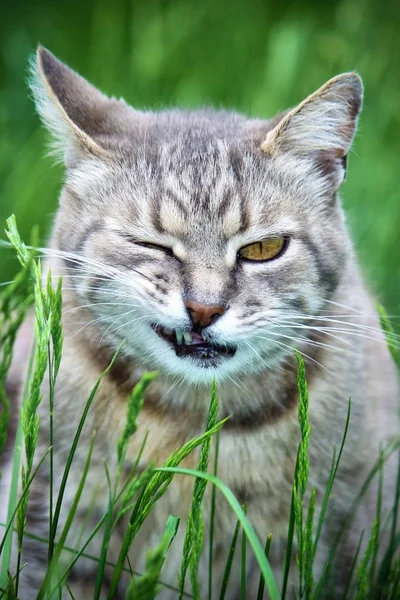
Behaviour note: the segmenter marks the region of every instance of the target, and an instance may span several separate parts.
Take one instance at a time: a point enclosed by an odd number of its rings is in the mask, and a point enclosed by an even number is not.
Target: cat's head
[[[80,304],[86,305],[105,342],[117,346],[125,338],[125,352],[141,359],[147,368],[157,368],[195,384],[238,377],[277,364],[308,338],[307,318],[323,312],[341,280],[351,250],[336,192],[344,179],[346,163],[362,101],[362,85],[357,73],[343,74],[331,80],[295,108],[269,121],[255,120],[233,113],[210,110],[136,111],[121,100],[109,99],[41,47],[35,60],[33,87],[39,113],[53,135],[54,146],[66,165],[66,180],[58,211],[53,241],[66,258],[65,266]]]

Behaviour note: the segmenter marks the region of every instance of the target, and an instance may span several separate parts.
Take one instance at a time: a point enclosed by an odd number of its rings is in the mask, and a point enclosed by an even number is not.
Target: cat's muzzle
[[[197,358],[204,362],[206,367],[206,362],[215,363],[209,366],[214,366],[217,361],[225,357],[232,357],[236,351],[236,346],[232,345],[225,345],[215,344],[204,339],[200,333],[192,331],[173,330],[165,328],[160,325],[152,325],[153,330],[163,339],[171,345],[178,357],[189,357]]]

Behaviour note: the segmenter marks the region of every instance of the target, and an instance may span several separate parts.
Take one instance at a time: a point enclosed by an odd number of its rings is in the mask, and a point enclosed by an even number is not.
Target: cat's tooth
[[[175,331],[177,344],[180,345],[182,344],[183,336],[183,332],[181,330],[177,330]]]
[[[192,344],[192,337],[190,333],[188,332],[183,332],[183,337],[185,341],[186,344]]]
[[[164,328],[164,331],[166,335],[171,335],[172,333],[172,329],[168,328]]]

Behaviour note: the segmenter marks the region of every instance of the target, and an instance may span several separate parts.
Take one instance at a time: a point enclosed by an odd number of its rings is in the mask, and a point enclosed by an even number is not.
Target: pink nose
[[[225,313],[225,308],[221,306],[217,305],[207,305],[201,304],[195,301],[186,300],[184,303],[189,312],[194,327],[206,327],[213,323],[220,316]]]

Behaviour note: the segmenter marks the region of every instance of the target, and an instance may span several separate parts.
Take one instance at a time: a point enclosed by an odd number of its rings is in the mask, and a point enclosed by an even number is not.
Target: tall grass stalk
[[[48,273],[46,292],[46,298],[49,305],[49,318],[51,314],[51,325],[50,330],[51,338],[48,342],[48,369],[49,391],[49,433],[50,455],[49,467],[50,471],[49,476],[49,536],[48,561],[50,562],[53,556],[55,535],[55,529],[53,526],[53,498],[54,476],[54,411],[55,389],[56,381],[61,361],[63,342],[63,334],[61,321],[62,315],[62,279],[60,278],[58,282],[57,289],[53,291],[51,272]]]
[[[4,558],[4,552],[6,548],[8,539],[8,533],[12,530],[13,526],[14,518],[20,506],[24,500],[24,497],[29,489],[37,473],[46,459],[49,453],[50,449],[48,448],[47,450],[39,461],[36,467],[33,471],[29,480],[26,487],[22,489],[19,500],[16,502],[15,507],[9,518],[7,518],[7,523],[0,523],[0,527],[4,527],[5,531],[3,538],[0,544],[0,557],[3,553]]]
[[[22,407],[21,416],[25,453],[25,463],[21,469],[22,487],[26,488],[32,471],[39,430],[39,423],[38,408],[42,399],[41,388],[49,363],[54,353],[55,359],[55,370],[51,376],[51,381],[54,401],[54,392],[55,376],[61,359],[62,347],[61,314],[61,285],[59,284],[55,292],[52,287],[50,273],[47,282],[47,286],[43,287],[41,266],[40,261],[32,260],[32,256],[21,239],[17,229],[15,217],[11,216],[7,221],[8,228],[6,233],[15,250],[23,268],[29,268],[34,284],[36,348],[35,357],[35,364],[29,390],[29,395]],[[17,512],[17,568],[15,584],[16,595],[18,593],[23,537],[26,524],[26,515],[29,497],[29,490],[24,496]],[[50,472],[50,500],[52,500],[52,489],[53,483],[52,472]],[[53,515],[49,514],[49,536],[51,531],[51,519]],[[52,447],[50,447],[50,462],[52,466]],[[50,416],[51,426],[50,436],[52,434],[52,419]],[[50,349],[52,339],[54,348]]]
[[[108,509],[105,518],[105,524],[100,554],[100,558],[96,576],[94,600],[99,600],[103,585],[108,548],[111,538],[112,533],[123,513],[118,516],[113,523],[113,516],[114,508],[117,504],[119,497],[123,494],[124,487],[118,495],[117,491],[125,460],[129,442],[131,438],[137,430],[137,419],[144,402],[144,395],[147,388],[150,384],[157,376],[157,372],[145,373],[140,380],[135,386],[127,401],[127,414],[125,426],[117,443],[117,456],[118,466],[114,484],[112,484],[107,465],[105,465],[106,475],[109,491]],[[148,473],[144,473],[141,477],[135,477],[137,467],[144,447],[145,440],[139,452],[130,475],[126,483],[126,488],[130,478],[132,482],[122,501],[122,511],[126,510],[126,504],[129,500],[144,484],[149,478]],[[171,523],[168,530],[171,531]],[[150,571],[154,573],[154,569]]]
[[[105,516],[104,531],[96,577],[94,596],[94,600],[99,600],[101,595],[103,584],[108,548],[110,541],[112,527],[113,507],[114,502],[111,477],[106,463],[105,466],[105,471],[108,488],[108,509]]]
[[[16,339],[17,333],[25,317],[26,312],[33,300],[33,296],[30,290],[30,264],[28,263],[23,268],[14,278],[12,282],[5,288],[0,296],[0,455],[4,449],[7,439],[7,435],[11,409],[9,399],[6,390],[6,382],[13,355],[14,344]]]
[[[314,559],[317,552],[318,545],[323,526],[330,497],[334,482],[342,456],[349,427],[351,414],[351,399],[349,398],[347,414],[344,431],[338,455],[336,461],[336,451],[334,448],[332,466],[329,476],[323,499],[317,525],[313,547],[313,553]]]
[[[356,566],[358,562],[358,558],[359,556],[365,532],[365,530],[363,530],[360,536],[355,555],[354,555],[351,566],[348,578],[344,592],[343,596],[343,600],[346,600],[350,591],[354,572],[355,572]]]
[[[82,431],[90,408],[102,381],[112,367],[120,351],[121,345],[113,356],[109,365],[101,374],[93,388],[86,403],[76,431],[66,463],[63,473],[57,498],[54,516],[52,522],[52,537],[54,538],[57,529],[64,495],[71,467]]]
[[[31,263],[34,255],[32,251],[25,257],[26,261],[22,263],[22,269],[14,278],[12,282],[2,291],[0,298],[0,408],[0,454],[5,447],[10,417],[10,402],[6,390],[6,382],[12,359],[14,346],[18,330],[24,319],[27,311],[33,301],[32,287],[30,278],[31,274]],[[2,543],[0,578],[0,586],[6,588],[9,580],[8,575],[12,549],[12,534],[8,532],[13,525],[17,503],[17,493],[23,442],[22,441],[22,426],[21,419],[19,419],[14,443],[10,491],[8,500],[7,519],[8,527],[4,535]],[[24,387],[23,398],[26,399],[28,395],[29,383],[33,367],[34,355],[34,347],[30,356],[27,377]],[[33,243],[37,236],[37,230],[32,235]]]
[[[197,579],[197,575],[201,553],[203,545],[204,527],[201,511],[201,505],[206,488],[207,481],[202,479],[196,479],[194,486],[191,510],[188,517],[183,549],[183,556],[180,573],[178,579],[180,591],[179,599],[182,599],[187,569],[190,567],[190,573],[193,595],[196,600],[200,600],[200,588]],[[217,424],[218,408],[219,404],[218,401],[215,380],[212,384],[211,395],[211,400],[206,427],[206,432],[210,431]],[[207,471],[211,447],[211,438],[209,437],[204,440],[201,448],[198,466],[198,471]]]
[[[155,468],[155,472],[186,475],[203,478],[217,486],[219,491],[223,494],[245,532],[249,543],[252,549],[266,583],[271,600],[278,600],[280,597],[274,576],[269,563],[264,553],[264,550],[252,525],[246,516],[238,501],[230,489],[219,479],[210,473],[198,471],[190,469],[168,466],[168,467]]]
[[[132,510],[133,507],[126,504],[133,495],[145,486],[152,476],[152,470],[151,468],[136,477],[136,469],[143,451],[148,436],[145,436],[134,465],[130,475],[127,480],[118,493],[113,499],[112,504],[94,527],[84,543],[79,550],[69,550],[76,555],[67,566],[57,582],[57,587],[63,584],[66,580],[70,572],[81,556],[86,558],[89,556],[85,551],[102,526],[112,515],[120,500],[122,505],[117,514],[111,528],[113,531],[121,518],[128,510]],[[103,551],[105,555],[104,566],[117,566],[113,563],[106,560],[106,553],[107,547]],[[98,560],[101,564],[103,553],[100,558],[90,557],[94,560]],[[103,537],[103,545],[106,545]],[[125,570],[124,566],[121,572]],[[101,570],[102,566],[98,568]]]
[[[384,475],[382,462],[378,474],[378,486],[377,493],[376,516],[375,520],[376,524],[376,529],[375,542],[372,553],[371,562],[371,566],[369,576],[370,598],[374,597],[372,591],[374,587],[376,579],[376,566],[378,557],[379,545],[379,537],[381,532],[382,526],[382,511],[383,479]],[[380,448],[379,455],[380,460],[382,456],[382,448]]]
[[[241,588],[241,592],[240,594],[241,600],[246,600],[247,571],[247,539],[244,530],[242,530],[241,549],[241,583],[240,581]],[[243,508],[246,515],[247,515],[247,509],[246,504]]]
[[[396,440],[386,446],[382,451],[376,462],[370,470],[346,515],[339,531],[335,537],[331,546],[328,560],[329,564],[333,564],[334,559],[340,543],[347,529],[350,525],[362,500],[375,477],[395,452],[399,453],[400,445],[400,440]]]
[[[312,569],[313,565],[312,556],[312,548],[313,518],[315,506],[315,489],[313,488],[311,495],[306,523],[304,525],[304,507],[310,464],[309,466],[308,449],[310,438],[311,428],[308,417],[308,406],[309,402],[308,389],[305,373],[305,364],[300,354],[296,351],[296,356],[298,364],[298,373],[297,380],[299,396],[299,402],[298,415],[301,433],[301,438],[298,451],[298,466],[295,472],[294,484],[293,488],[294,498],[295,520],[296,525],[298,549],[297,562],[299,573],[299,594],[300,598],[311,596],[313,582],[312,575]]]
[[[307,550],[312,545],[308,537],[312,535],[313,528],[312,519],[314,510],[315,492],[312,494],[309,509],[309,521],[304,528],[304,502],[307,486],[309,470],[308,448],[310,439],[311,428],[308,418],[308,389],[306,379],[304,362],[300,354],[295,351],[298,366],[297,379],[297,384],[299,401],[298,406],[298,417],[301,436],[298,449],[293,483],[286,554],[284,572],[282,592],[282,598],[286,597],[292,553],[294,533],[296,531],[298,551],[297,556],[297,563],[299,578],[299,598],[304,597],[304,582],[306,569],[308,578],[307,586],[312,585],[312,581],[309,577],[313,566],[308,563],[312,559]]]
[[[74,555],[73,561],[71,561],[70,565],[74,565],[81,557],[97,564],[100,558],[84,551],[83,547],[77,552],[76,548],[72,548],[68,545],[64,545],[63,549],[65,553],[69,553]],[[59,587],[65,584],[71,569],[69,566],[58,579],[50,589],[48,594],[50,599]],[[40,543],[48,544],[48,539],[37,536],[26,530],[25,536]],[[89,537],[84,546],[85,550],[104,522],[103,518],[97,525]],[[136,575],[139,577],[144,574],[124,566],[122,569],[123,573]],[[159,579],[159,584],[163,587],[179,593],[179,589]],[[105,565],[112,570],[116,567],[116,563],[107,560]],[[183,597],[192,598],[191,594],[185,592]]]
[[[145,391],[152,381],[157,377],[158,373],[157,371],[152,371],[154,372],[145,373],[140,380],[135,386],[127,402],[127,417],[125,426],[117,444],[118,466],[119,472],[121,471],[125,460],[128,444],[131,437],[133,436],[137,429],[137,418],[143,405]]]
[[[159,582],[161,569],[165,560],[167,552],[177,532],[179,524],[179,518],[171,515],[168,518],[164,533],[160,542],[157,547],[148,551],[146,559],[146,571],[137,579],[132,579],[131,583],[127,591],[126,600],[153,600],[160,588]]]
[[[144,521],[153,510],[158,500],[164,495],[172,481],[173,476],[171,472],[166,471],[162,471],[155,469],[149,481],[144,488],[135,504],[128,523],[114,573],[111,580],[108,596],[108,600],[112,600],[116,592],[123,565],[135,537]],[[191,440],[174,452],[171,455],[163,465],[167,468],[171,468],[175,467],[198,446],[202,445],[205,440],[209,438],[214,434],[222,427],[226,420],[222,420],[216,424],[203,434]]]
[[[260,578],[258,590],[257,595],[257,600],[263,600],[264,591],[265,587],[265,581],[261,574]],[[266,541],[264,551],[266,557],[268,560],[270,551],[272,540],[272,534],[269,534],[266,539]]]
[[[7,526],[0,548],[1,565],[0,586],[6,587],[8,580],[8,574],[11,558],[13,537],[12,532],[15,517],[21,503],[24,498],[24,493],[22,493],[20,500],[17,500],[18,494],[18,487],[20,476],[20,470],[23,445],[23,437],[22,420],[19,418],[16,432],[12,462],[11,482],[9,493],[7,513]],[[29,384],[33,370],[35,345],[33,347],[30,356],[28,370],[23,392],[23,402],[24,404],[28,396]],[[32,476],[28,483],[28,490],[32,480]]]
[[[389,575],[395,556],[396,549],[400,546],[400,534],[397,532],[398,528],[399,501],[400,497],[400,451],[398,457],[398,465],[394,500],[393,505],[391,529],[389,546],[382,560],[378,575],[378,590],[382,590]]]
[[[213,485],[211,496],[210,521],[209,539],[208,582],[208,600],[212,600],[212,579],[214,556],[214,533],[215,519],[216,503],[217,487]],[[218,476],[218,466],[219,448],[220,434],[218,431],[214,438],[215,442],[215,446],[214,461],[213,472],[214,476]]]
[[[383,306],[378,305],[378,310],[380,321],[381,326],[384,332],[387,344],[388,347],[393,359],[400,369],[400,349],[398,337],[395,333],[393,327]]]
[[[240,521],[238,518],[235,528],[230,546],[224,571],[222,579],[222,583],[219,598],[219,600],[224,600],[228,586],[231,570],[235,553],[238,538],[240,529]]]
[[[85,462],[80,480],[69,512],[63,529],[61,533],[60,538],[55,548],[50,564],[38,593],[36,600],[43,600],[47,594],[48,589],[51,583],[54,574],[59,566],[59,560],[65,544],[66,539],[76,513],[80,498],[83,492],[85,483],[89,469],[95,438],[95,432],[93,432],[89,446],[87,457]]]
[[[356,582],[356,589],[355,600],[364,600],[369,596],[370,590],[370,584],[369,567],[372,560],[377,542],[378,524],[378,520],[375,519],[372,526],[371,535],[366,550],[358,568]]]

